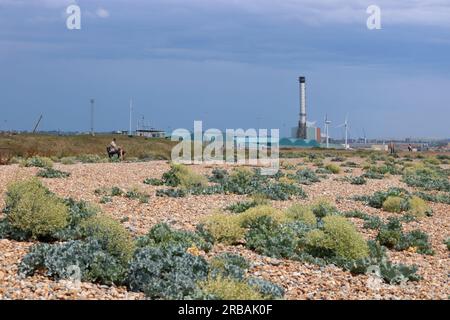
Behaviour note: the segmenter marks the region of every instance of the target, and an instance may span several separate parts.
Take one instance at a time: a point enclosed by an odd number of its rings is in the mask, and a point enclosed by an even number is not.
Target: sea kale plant
[[[37,174],[38,177],[47,178],[65,178],[70,176],[70,173],[64,172],[56,169],[50,168],[46,168],[44,169],[39,171]]]
[[[374,208],[382,209],[389,212],[401,213],[405,212],[417,218],[422,218],[426,216],[431,216],[433,212],[429,205],[424,200],[418,196],[413,194],[402,188],[398,188],[394,187],[389,189],[386,191],[376,191],[373,195],[365,196],[354,196],[353,199],[357,201],[361,201]]]
[[[449,174],[438,166],[419,166],[421,165],[409,168],[406,168],[403,175],[403,180],[408,186],[417,187],[426,190],[434,190],[441,191],[450,192],[450,185]]]
[[[179,172],[183,173],[188,172],[183,166],[179,165],[181,169],[171,170],[163,174],[162,182],[166,185],[179,188],[175,189],[157,190],[157,196],[183,197],[189,194],[196,195],[208,195],[220,193],[227,193],[243,195],[257,195],[265,197],[272,200],[287,200],[296,197],[305,198],[306,194],[301,187],[295,184],[278,181],[280,176],[273,177],[261,175],[260,170],[252,170],[245,168],[237,168],[230,173],[223,170],[216,169],[208,180],[215,182],[213,185],[204,185],[203,180],[198,177],[194,179],[186,178],[180,178]],[[183,181],[196,181],[199,183],[183,183]],[[186,176],[192,176],[191,173]]]
[[[131,290],[143,292],[150,298],[157,299],[196,299],[202,297],[202,293],[197,283],[206,279],[208,274],[208,263],[204,258],[187,253],[185,249],[179,245],[174,244],[166,246],[145,246],[138,249],[130,263],[127,282]]]

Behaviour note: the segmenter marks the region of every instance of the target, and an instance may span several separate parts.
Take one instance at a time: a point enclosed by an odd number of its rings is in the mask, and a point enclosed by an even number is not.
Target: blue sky
[[[144,117],[154,126],[164,129],[191,128],[194,120],[203,120],[206,128],[247,128],[252,127],[279,128],[284,136],[298,121],[298,75],[307,76],[307,97],[308,119],[321,126],[326,113],[333,122],[332,127],[340,125],[348,113],[352,137],[362,136],[364,129],[368,137],[450,137],[450,2],[446,0],[342,0],[104,0],[0,0],[0,129],[31,129],[40,114],[44,115],[41,130],[89,130],[89,98],[96,98],[96,131],[128,129],[128,100],[133,96],[136,117]],[[72,3],[79,4],[82,14],[82,30],[67,30],[65,8]],[[366,7],[375,3],[381,8],[382,30],[368,30]],[[339,139],[343,134],[341,129],[334,128],[330,132]]]

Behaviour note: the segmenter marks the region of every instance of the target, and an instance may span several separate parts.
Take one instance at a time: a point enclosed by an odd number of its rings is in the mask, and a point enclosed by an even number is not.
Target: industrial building
[[[306,148],[315,147],[319,147],[321,142],[321,132],[320,128],[314,126],[308,123],[307,119],[306,102],[306,78],[302,75],[299,79],[299,90],[300,110],[298,126],[291,129],[291,138],[286,138],[280,139],[280,147],[302,147]]]
[[[156,129],[137,129],[135,135],[137,136],[149,138],[165,138],[165,134],[166,135],[164,131]]]

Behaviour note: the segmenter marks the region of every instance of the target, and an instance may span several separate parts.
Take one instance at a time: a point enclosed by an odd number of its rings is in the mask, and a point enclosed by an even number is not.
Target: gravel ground
[[[240,246],[231,247],[216,245],[212,253],[227,251],[238,252],[251,260],[254,264],[249,274],[270,280],[283,286],[286,290],[286,299],[448,299],[450,293],[448,280],[450,263],[449,252],[443,242],[450,234],[449,205],[431,203],[435,215],[416,222],[405,224],[405,230],[419,229],[429,234],[435,256],[427,256],[408,251],[400,252],[389,251],[391,261],[417,265],[423,280],[398,286],[377,283],[376,279],[363,275],[354,276],[333,266],[320,267],[299,262],[263,257]],[[192,230],[201,218],[218,208],[222,208],[234,202],[245,199],[245,196],[229,195],[191,196],[184,198],[155,197],[155,190],[162,187],[149,186],[142,183],[145,178],[159,178],[170,167],[164,160],[144,163],[123,163],[54,165],[58,169],[72,173],[70,177],[65,179],[42,179],[47,187],[58,195],[96,203],[106,213],[120,220],[128,218],[124,225],[136,234],[144,234],[155,224],[162,221],[168,222],[176,227]],[[142,294],[127,292],[125,288],[102,286],[83,282],[76,288],[73,283],[66,281],[55,281],[38,275],[23,279],[17,274],[18,264],[32,243],[0,240],[0,299],[145,299]],[[337,175],[332,175],[318,183],[303,187],[309,198],[299,202],[308,204],[319,198],[325,198],[333,201],[340,210],[351,210],[358,209],[367,213],[379,216],[384,219],[392,215],[348,199],[354,194],[368,194],[394,186],[402,187],[412,190],[404,185],[396,175],[382,180],[368,180],[367,185],[354,185],[337,179],[351,173],[344,173]],[[150,195],[149,203],[145,204],[125,197],[114,197],[111,203],[103,204],[99,203],[101,197],[93,193],[96,188],[117,186],[126,189],[137,188]],[[4,193],[9,182],[35,175],[37,168],[23,168],[16,165],[0,166],[0,206],[4,207]],[[351,219],[368,240],[376,235],[375,231],[363,229],[361,219]],[[191,166],[196,171],[209,175],[212,166]],[[273,205],[280,208],[287,207],[296,201],[274,201]],[[355,168],[351,175],[361,175],[361,169]],[[300,160],[290,159],[284,162],[296,163]],[[362,162],[358,159],[349,159],[356,162]]]

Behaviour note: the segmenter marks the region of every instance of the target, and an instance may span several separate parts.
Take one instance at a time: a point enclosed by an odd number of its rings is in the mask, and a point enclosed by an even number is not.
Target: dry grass
[[[142,159],[169,159],[172,147],[177,143],[164,139],[146,139],[142,137],[133,137],[113,135],[98,135],[93,137],[89,135],[83,135],[61,136],[38,134],[22,134],[18,135],[0,135],[0,150],[4,150],[10,156],[15,156],[27,158],[37,155],[41,156],[62,158],[63,157],[76,156],[89,154],[102,156],[106,156],[106,148],[115,136],[118,145],[123,147],[127,152],[127,156]]]

